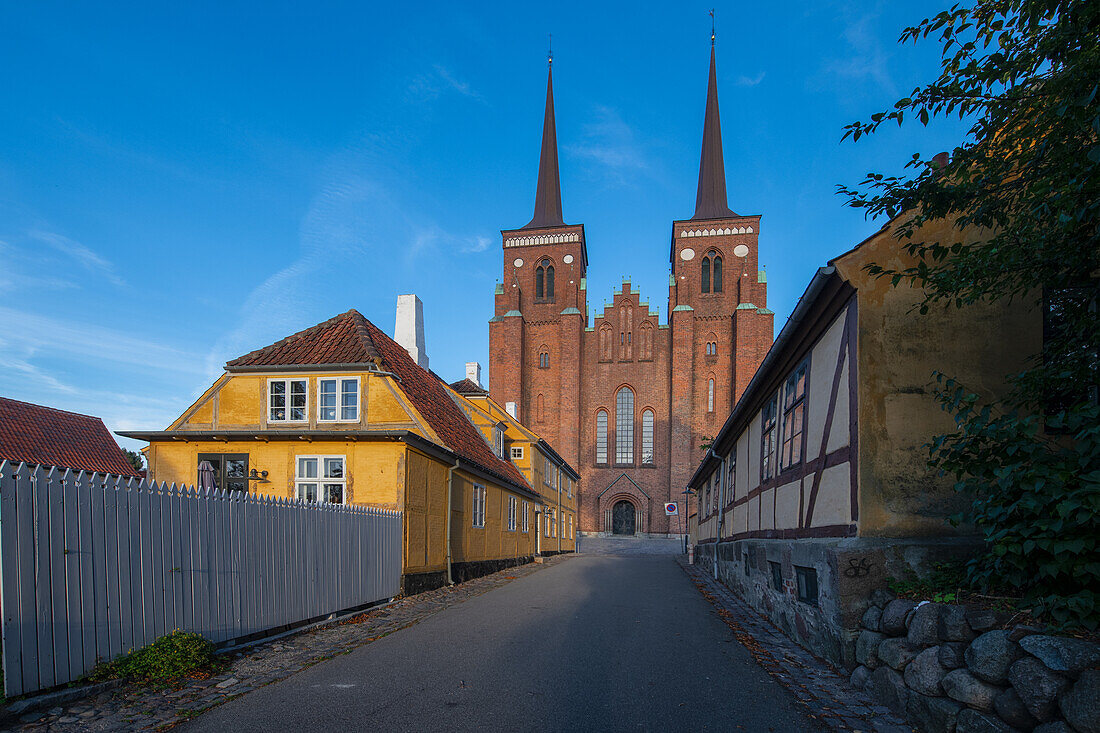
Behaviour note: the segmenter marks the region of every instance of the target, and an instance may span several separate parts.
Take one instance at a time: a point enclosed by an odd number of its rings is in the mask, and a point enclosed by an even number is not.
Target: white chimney
[[[481,387],[481,380],[480,376],[481,372],[481,365],[477,362],[467,362],[465,365],[465,372],[466,378],[478,386]]]
[[[426,353],[422,301],[414,294],[398,295],[397,305],[394,340],[406,350],[414,361],[424,369],[428,369],[428,357]]]

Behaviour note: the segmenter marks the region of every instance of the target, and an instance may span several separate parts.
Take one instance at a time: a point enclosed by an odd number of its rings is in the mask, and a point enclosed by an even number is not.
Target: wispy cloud
[[[429,100],[434,99],[445,93],[455,93],[483,103],[485,102],[484,97],[472,87],[470,83],[457,77],[451,70],[440,64],[435,64],[430,72],[423,73],[414,78],[409,87],[409,97],[420,100]]]
[[[765,79],[765,72],[762,71],[754,77],[743,75],[738,76],[734,83],[738,86],[746,87],[750,87],[758,85]]]
[[[44,291],[54,291],[78,288],[77,283],[67,279],[39,274],[46,268],[36,266],[35,258],[0,239],[0,294],[22,290],[34,289]]]
[[[113,264],[88,247],[76,241],[57,233],[41,230],[31,230],[26,234],[30,238],[46,245],[66,255],[90,272],[100,276],[117,286],[123,285],[124,281],[116,273]]]
[[[844,85],[855,81],[867,80],[877,85],[885,92],[892,95],[897,94],[897,86],[890,74],[888,68],[889,54],[883,42],[883,35],[873,26],[880,15],[876,12],[862,12],[862,6],[851,5],[842,7],[843,17],[850,19],[845,26],[842,36],[847,46],[848,53],[844,57],[827,59],[822,72],[828,77],[832,77]]]
[[[649,169],[649,165],[633,128],[625,122],[615,109],[598,105],[593,112],[593,121],[583,125],[581,142],[566,147],[567,153],[590,163],[594,173],[619,185],[631,182],[633,178]]]

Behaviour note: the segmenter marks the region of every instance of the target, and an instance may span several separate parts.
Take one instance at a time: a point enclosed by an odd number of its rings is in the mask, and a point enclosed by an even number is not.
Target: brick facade
[[[614,505],[624,499],[635,508],[635,533],[676,534],[685,531],[688,512],[683,491],[702,454],[701,445],[717,433],[773,341],[773,315],[766,307],[766,281],[758,269],[759,216],[738,216],[726,207],[713,53],[696,213],[692,219],[673,221],[667,324],[626,281],[608,306],[591,314],[588,307],[587,252],[584,226],[561,224],[551,83],[548,79],[547,107],[535,218],[524,228],[502,231],[503,276],[495,296],[495,313],[490,322],[489,391],[498,404],[515,406],[516,417],[548,441],[581,474],[579,530],[586,532],[610,532]],[[620,426],[616,397],[624,387],[633,392],[633,409]],[[597,420],[601,412],[607,413],[606,461],[598,453]],[[648,459],[644,433],[646,412],[652,413],[652,460]],[[621,453],[617,433],[633,433],[632,449]],[[665,517],[665,502],[680,502],[681,517]],[[709,268],[709,288],[704,288],[704,262]],[[721,286],[714,262],[721,259]]]

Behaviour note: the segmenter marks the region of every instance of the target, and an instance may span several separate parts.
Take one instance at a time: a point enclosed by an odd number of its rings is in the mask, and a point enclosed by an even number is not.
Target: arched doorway
[[[635,535],[636,519],[635,508],[633,504],[626,500],[620,500],[613,506],[612,515],[612,533],[615,535]]]

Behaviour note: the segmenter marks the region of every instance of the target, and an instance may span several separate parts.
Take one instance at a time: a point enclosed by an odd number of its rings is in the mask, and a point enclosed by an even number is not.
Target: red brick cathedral
[[[739,216],[727,206],[714,54],[712,45],[695,213],[689,218],[671,222],[668,323],[662,323],[628,281],[613,296],[613,304],[590,316],[588,306],[587,251],[584,225],[563,223],[551,72],[548,77],[541,155],[533,219],[520,229],[503,230],[503,279],[495,293],[495,315],[490,321],[490,394],[546,439],[581,473],[579,530],[620,534],[678,534],[685,519],[683,489],[703,454],[700,446],[716,435],[773,341],[773,313],[766,308],[766,281],[758,269],[759,215]],[[680,502],[681,517],[666,517],[665,502]]]

